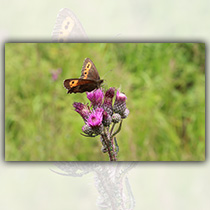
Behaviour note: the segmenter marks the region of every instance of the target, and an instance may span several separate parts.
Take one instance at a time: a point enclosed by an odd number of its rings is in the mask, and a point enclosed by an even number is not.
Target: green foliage
[[[117,136],[120,151],[118,157],[118,161],[205,161],[205,45],[194,43],[152,43],[148,44],[124,43],[85,43],[81,44],[71,43],[6,43],[5,48],[5,160],[10,161],[108,161],[108,155],[101,152],[100,138],[86,138],[80,135],[81,129],[84,123],[81,117],[73,109],[73,102],[83,102],[87,103],[86,94],[75,94],[67,95],[63,85],[63,79],[78,77],[85,57],[91,58],[95,64],[101,77],[105,80],[105,88],[113,86],[120,89],[128,96],[127,105],[131,113],[123,123],[121,132]],[[60,68],[63,70],[56,81],[52,81],[51,70]]]

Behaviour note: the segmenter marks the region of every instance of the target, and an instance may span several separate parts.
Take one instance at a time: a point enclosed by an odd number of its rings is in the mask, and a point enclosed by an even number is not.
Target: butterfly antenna
[[[108,71],[103,75],[102,79],[103,78],[105,78],[105,76],[110,72],[114,70],[112,69]]]

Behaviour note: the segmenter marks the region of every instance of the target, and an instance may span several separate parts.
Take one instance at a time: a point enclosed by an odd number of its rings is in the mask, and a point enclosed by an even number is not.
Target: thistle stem
[[[111,136],[112,134],[112,133],[116,124],[117,123],[113,123],[110,133]]]
[[[102,134],[103,135],[101,135],[104,140],[105,143],[107,147],[110,160],[110,161],[114,161],[111,153],[110,146],[108,141],[107,136]]]
[[[111,138],[110,140],[110,136],[107,132],[105,128],[104,130],[104,134],[101,134],[102,138],[103,138],[105,143],[107,147],[110,160],[111,161],[116,161],[116,157],[115,153],[113,149],[113,143]]]
[[[116,134],[120,132],[122,124],[122,119],[118,128],[114,133],[115,134],[111,135],[111,138],[113,138]],[[111,134],[111,133],[110,132],[110,134]]]
[[[117,155],[119,151],[119,147],[115,136],[114,139],[114,140],[116,148],[116,153]]]

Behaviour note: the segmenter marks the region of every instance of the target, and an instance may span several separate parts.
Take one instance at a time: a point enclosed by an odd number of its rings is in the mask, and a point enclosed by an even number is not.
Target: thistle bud
[[[86,134],[90,136],[92,136],[92,135],[94,132],[92,128],[87,124],[86,124],[82,127],[82,131]]]
[[[126,108],[122,115],[121,114],[122,119],[123,119],[127,118],[129,114],[129,110]]]
[[[121,115],[117,113],[116,113],[112,115],[112,121],[113,123],[117,123],[121,121]]]
[[[103,133],[103,125],[101,124],[100,126],[94,127],[92,128],[94,133],[94,134],[99,135]]]
[[[118,114],[122,115],[126,108],[126,100],[127,98],[125,94],[123,93],[121,93],[118,91],[117,90],[116,97],[113,110],[114,110],[115,113],[120,113]]]
[[[112,87],[108,89],[105,94],[104,102],[102,106],[105,111],[110,115],[114,114],[113,113],[112,103],[115,92],[115,88]]]
[[[109,126],[110,125],[112,121],[112,117],[105,111],[103,113],[103,121],[102,122],[104,126]]]

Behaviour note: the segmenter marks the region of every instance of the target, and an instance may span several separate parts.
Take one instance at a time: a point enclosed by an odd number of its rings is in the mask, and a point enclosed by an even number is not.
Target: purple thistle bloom
[[[85,121],[88,119],[88,115],[89,116],[91,112],[89,107],[86,103],[86,105],[81,103],[76,102],[75,101],[73,105],[74,107],[76,112],[78,112]]]
[[[102,123],[103,117],[103,111],[105,111],[101,108],[96,108],[98,109],[94,110],[93,111],[89,116],[88,121],[87,119],[87,124],[93,128],[95,127],[99,127]]]
[[[119,90],[118,90],[116,94],[116,97],[114,105],[114,112],[119,113],[121,115],[122,115],[126,108],[126,100],[127,98],[125,94],[124,93],[120,93]]]
[[[94,110],[93,111],[89,116],[88,120],[87,121],[87,125],[91,127],[92,128],[94,133],[98,135],[102,133],[103,129],[103,123],[102,125],[103,116],[103,112],[104,112],[103,108],[96,108],[98,109]]]
[[[115,92],[115,88],[112,87],[108,89],[105,94],[104,102],[102,107],[103,107],[106,112],[110,115],[114,114],[113,113],[112,107],[112,103]]]
[[[91,104],[94,108],[99,107],[102,105],[103,97],[104,99],[104,94],[102,90],[101,89],[97,89],[90,92],[87,92],[87,97],[91,102]]]

